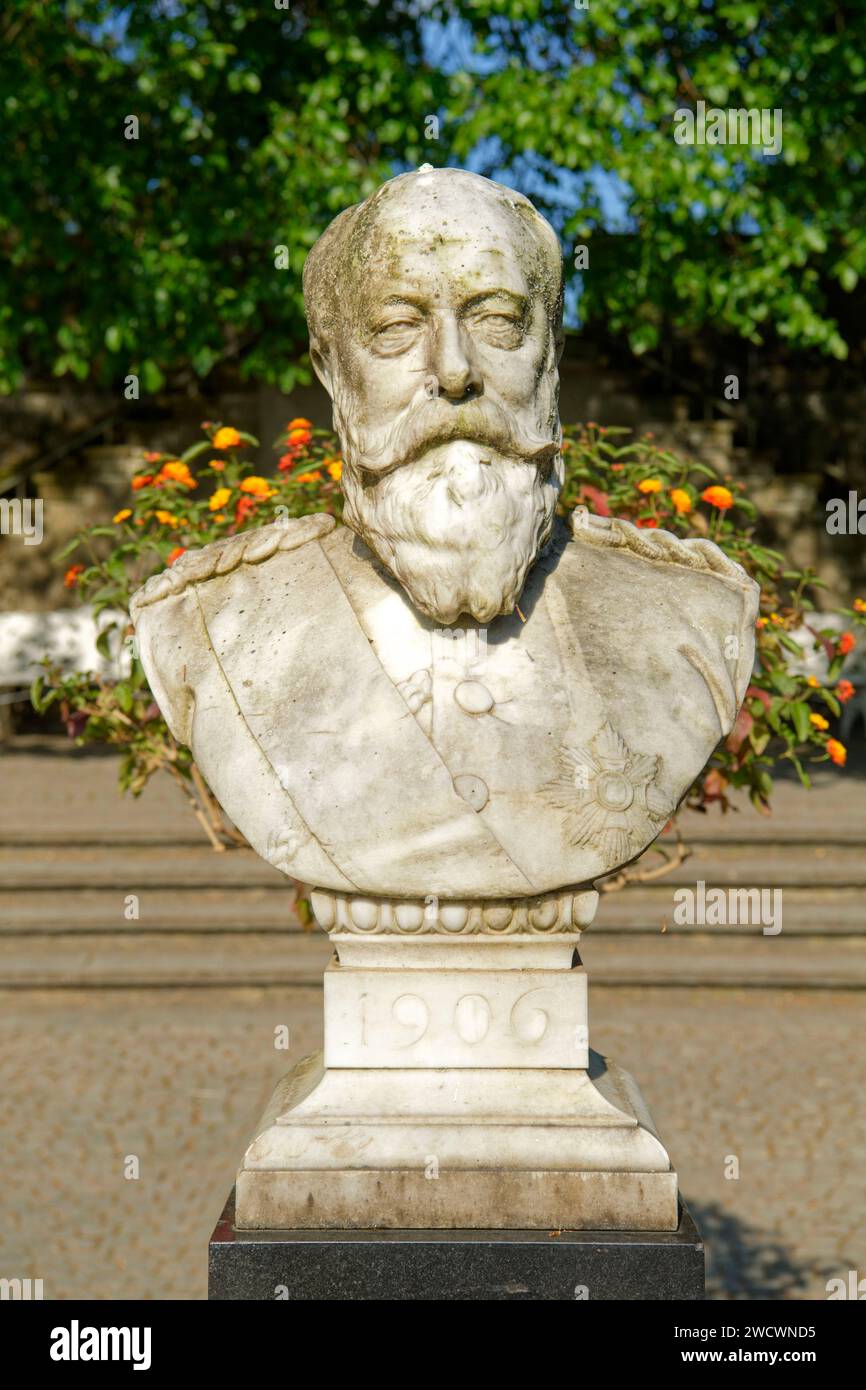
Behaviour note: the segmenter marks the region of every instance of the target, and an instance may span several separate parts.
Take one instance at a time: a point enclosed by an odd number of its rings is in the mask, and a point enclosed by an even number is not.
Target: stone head
[[[483,623],[514,609],[530,566],[549,536],[561,478],[557,364],[561,350],[562,264],[558,241],[551,227],[522,194],[463,170],[424,168],[388,181],[364,202],[341,213],[314,246],[305,265],[304,286],[314,368],[330,395],[344,455],[345,519],[396,577],[422,612],[441,623],[454,623],[463,612]]]

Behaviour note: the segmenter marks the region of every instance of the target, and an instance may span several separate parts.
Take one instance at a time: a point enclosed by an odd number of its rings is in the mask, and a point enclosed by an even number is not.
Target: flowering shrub
[[[809,787],[808,764],[828,760],[844,767],[847,751],[832,733],[830,719],[855,692],[852,683],[841,676],[842,663],[866,625],[866,601],[859,598],[843,613],[849,629],[841,634],[826,625],[814,604],[821,581],[813,571],[788,568],[782,555],[755,540],[756,512],[740,484],[709,467],[657,447],[649,434],[634,440],[627,431],[589,424],[565,430],[566,479],[561,501],[563,511],[582,504],[598,514],[625,518],[644,528],[663,527],[683,537],[709,537],[758,581],[761,589],[755,673],[735,725],[689,793],[688,805],[704,811],[714,802],[727,811],[732,789],[745,788],[759,811],[769,812],[774,765],[788,760]],[[205,423],[205,437],[178,458],[146,454],[146,470],[133,479],[129,503],[116,514],[111,525],[90,527],[62,553],[65,559],[78,549],[86,558],[70,565],[65,579],[98,614],[107,610],[120,615],[113,625],[129,637],[128,610],[131,593],[152,573],[173,562],[187,549],[283,517],[326,511],[338,516],[341,510],[339,447],[332,433],[313,428],[307,419],[292,419],[277,442],[280,456],[272,477],[254,473],[247,453],[258,441],[228,425]],[[188,753],[174,742],[155,705],[140,663],[133,654],[130,673],[115,682],[87,674],[64,677],[50,669],[35,683],[32,696],[37,711],[56,705],[75,741],[108,743],[122,748],[121,785],[137,795],[155,770],[165,769],[183,784],[199,818],[217,848],[231,835]],[[797,664],[815,652],[824,653],[826,677],[797,674]],[[806,643],[791,636],[794,631],[810,634]],[[105,648],[111,640],[110,628],[100,640]]]
[[[840,675],[844,659],[858,643],[854,630],[838,633],[816,609],[815,594],[824,585],[814,571],[788,568],[782,555],[755,540],[756,509],[744,494],[744,485],[729,478],[720,481],[714,469],[657,447],[649,433],[638,440],[622,440],[630,431],[589,425],[565,430],[566,485],[561,498],[566,509],[583,503],[596,513],[626,518],[642,529],[661,527],[681,536],[710,538],[757,581],[761,590],[755,671],[733,731],[720,746],[688,795],[687,804],[702,811],[714,802],[729,810],[731,788],[746,788],[755,807],[767,814],[773,786],[771,769],[783,759],[792,763],[805,787],[811,785],[806,763],[829,760],[844,767],[847,751],[838,739],[827,735],[831,725],[824,710],[835,716],[856,691],[852,683]],[[866,601],[858,597],[851,609],[839,609],[852,629],[866,626]],[[800,665],[817,652],[824,653],[826,678],[797,673]]]

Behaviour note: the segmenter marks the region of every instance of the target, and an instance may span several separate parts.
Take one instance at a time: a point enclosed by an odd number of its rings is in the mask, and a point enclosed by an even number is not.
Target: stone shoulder
[[[336,525],[334,518],[325,512],[305,517],[282,520],[214,542],[202,548],[187,551],[174,565],[151,577],[132,597],[130,611],[134,622],[143,609],[169,597],[177,596],[191,586],[231,572],[243,564],[261,564],[278,552],[293,550],[327,535]]]
[[[569,525],[574,539],[597,547],[627,551],[649,561],[671,564],[709,573],[733,582],[757,601],[759,587],[740,564],[728,557],[714,542],[700,538],[685,540],[664,529],[642,529],[623,519],[599,516],[591,513],[584,507],[577,507],[569,515]]]

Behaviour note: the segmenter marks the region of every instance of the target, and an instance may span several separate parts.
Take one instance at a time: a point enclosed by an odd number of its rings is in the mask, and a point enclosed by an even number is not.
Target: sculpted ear
[[[310,351],[310,358],[316,375],[331,397],[333,397],[332,384],[332,371],[330,357],[327,349],[317,341],[311,344]]]

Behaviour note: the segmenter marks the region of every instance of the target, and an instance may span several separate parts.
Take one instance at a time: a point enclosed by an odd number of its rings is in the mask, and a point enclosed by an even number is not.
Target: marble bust
[[[629,1078],[592,1082],[575,944],[594,907],[593,881],[636,858],[656,837],[734,721],[752,670],[757,586],[714,545],[578,511],[565,520],[555,513],[563,475],[557,368],[562,346],[562,265],[556,234],[522,194],[467,172],[426,167],[393,179],[333,221],[310,253],[303,277],[313,366],[330,395],[343,452],[344,526],[323,514],[271,525],[191,552],[142,587],[132,605],[144,666],[169,728],[193,755],[221,804],[263,858],[314,888],[314,907],[338,950],[326,979],[326,1056],[290,1076],[248,1154],[237,1200],[246,1225],[291,1223],[325,1207],[322,1224],[460,1224],[464,1188],[411,1189],[396,1180],[382,1215],[382,1168],[412,1173],[434,1141],[428,1128],[395,1123],[410,1110],[445,1123],[432,1075],[460,1073],[462,1116],[500,1094],[497,1136],[476,1152],[453,1115],[452,1165],[498,1173],[496,1224],[557,1224],[546,1192],[567,1203],[569,1224],[672,1225],[677,1183]],[[626,1199],[616,1184],[584,1209],[563,1176],[633,1172],[635,1164],[670,1182],[654,1207],[645,1181]],[[502,1196],[502,1172],[531,1163],[557,1173],[535,1208],[519,1184],[511,1206]],[[537,974],[562,993],[523,1022],[518,1003]],[[357,1163],[338,1159],[335,1134],[370,1140]],[[538,1107],[555,1135],[550,1154],[538,1149]],[[547,1089],[536,1074],[530,1103],[519,1081],[526,1068],[546,1069]],[[611,1142],[601,1155],[585,1136],[601,1124]],[[489,1070],[474,1102],[466,1070]],[[411,977],[383,1003],[384,977]],[[380,1000],[374,1028],[360,1018],[372,998]],[[419,952],[424,936],[442,942],[440,954]],[[473,950],[444,958],[460,939]],[[636,1157],[634,1128],[649,1147]],[[589,1130],[574,1126],[584,1104]]]
[[[588,882],[634,858],[654,839],[734,721],[752,669],[756,588],[716,546],[581,513],[564,522],[554,516],[562,474],[557,406],[561,302],[560,252],[551,228],[522,196],[461,170],[401,175],[337,218],[310,254],[304,278],[314,367],[330,393],[344,457],[345,527],[321,515],[240,535],[186,555],[142,589],[132,604],[143,658],[161,709],[178,740],[190,746],[217,797],[260,854],[305,883],[352,893],[504,897]]]

